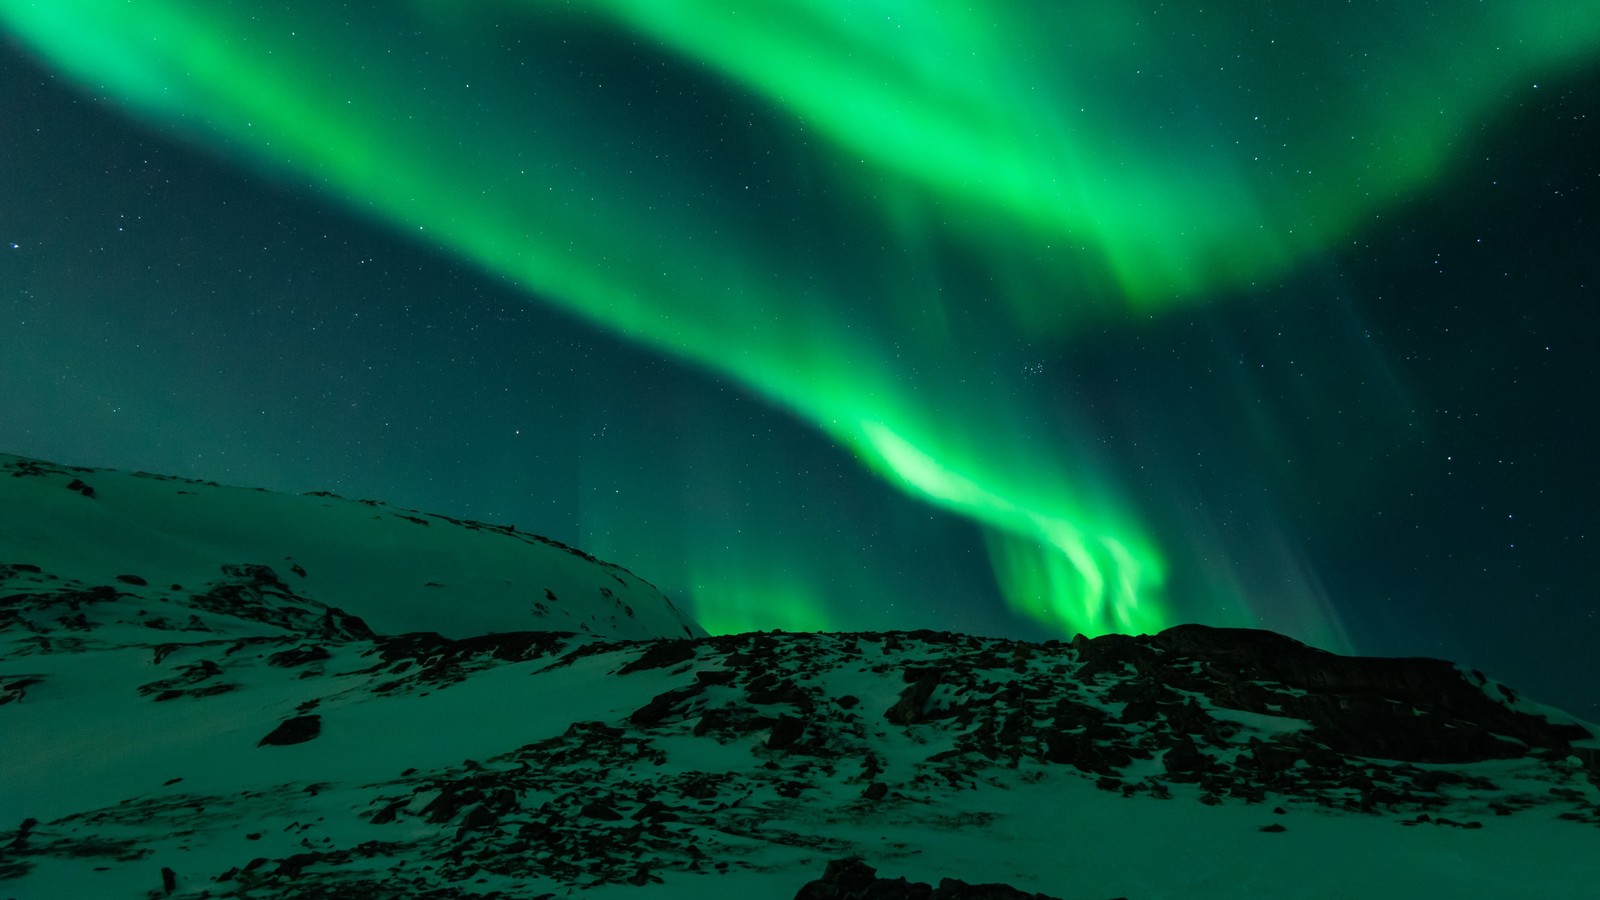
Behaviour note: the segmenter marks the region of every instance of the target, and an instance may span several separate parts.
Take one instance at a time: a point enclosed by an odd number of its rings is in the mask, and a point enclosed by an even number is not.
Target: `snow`
[[[1133,667],[1084,682],[1076,649],[949,635],[756,634],[662,643],[698,629],[632,574],[529,537],[371,505],[325,497],[290,497],[114,473],[57,471],[0,480],[0,560],[41,569],[0,571],[0,689],[37,678],[0,710],[0,825],[19,829],[0,833],[0,898],[143,898],[160,891],[161,866],[179,873],[177,897],[394,896],[442,887],[531,898],[548,892],[593,898],[790,897],[833,859],[859,854],[884,877],[1002,883],[1063,898],[1342,900],[1346,898],[1539,898],[1591,896],[1600,880],[1600,793],[1575,756],[1400,766],[1462,778],[1421,793],[1420,806],[1354,813],[1311,787],[1250,802],[1169,777],[1161,748],[1103,775],[1044,758],[1055,703],[1072,700],[1073,734],[1130,747],[1161,746],[1161,722],[1122,722],[1118,688],[1152,688]],[[1282,748],[1313,733],[1307,720],[1223,707],[1201,691],[1182,692],[1227,738],[1198,744],[1236,778],[1251,740]],[[238,563],[270,564],[289,593],[267,586],[236,607],[193,600]],[[1031,731],[990,759],[979,734],[1010,711]],[[318,714],[321,732],[300,744],[257,746],[281,721]],[[941,675],[919,715],[898,723],[884,714],[930,671]],[[487,632],[570,632],[587,623],[592,632],[493,642],[384,637],[425,630],[465,639]],[[363,618],[379,636],[325,629],[321,611],[333,606]],[[1580,726],[1573,718],[1517,697],[1515,709]],[[63,600],[99,584],[118,588],[116,599]],[[566,606],[538,612],[529,601],[549,587]],[[779,721],[799,722],[800,737],[778,742]],[[94,499],[65,488],[77,476],[95,488]],[[877,781],[888,791],[879,801],[863,795]],[[1397,764],[1362,760],[1379,773]]]
[[[338,597],[336,605],[386,634],[428,630],[452,637],[526,630],[584,631],[601,636],[636,639],[704,633],[654,588],[623,568],[595,561],[530,534],[334,496],[293,496],[158,476],[75,469],[4,479],[5,516],[0,519],[0,546],[9,562],[29,562],[52,572],[69,572],[88,585],[114,583],[117,575],[162,572],[162,579],[189,586],[214,580],[219,563],[265,563],[309,597]],[[62,487],[74,478],[84,480],[95,491],[93,499]],[[26,460],[0,455],[0,466],[14,474]],[[295,564],[306,571],[299,579],[289,573]]]

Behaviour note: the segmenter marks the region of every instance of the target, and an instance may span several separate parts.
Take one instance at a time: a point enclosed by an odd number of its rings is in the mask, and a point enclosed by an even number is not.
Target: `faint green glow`
[[[984,526],[1000,586],[1018,611],[1065,631],[1154,630],[1173,620],[1161,593],[1166,564],[1115,472],[1057,401],[1028,392],[1017,359],[1093,318],[1158,308],[1270,277],[1325,247],[1433,176],[1468,124],[1527,86],[1527,72],[1581,58],[1600,44],[1600,1],[1478,3],[1439,25],[1423,7],[1259,17],[1106,3],[1013,4],[915,0],[602,0],[578,7],[535,0],[397,4],[379,13],[303,1],[252,10],[198,0],[15,0],[0,6],[0,21],[90,89],[209,146],[340,198],[353,208],[520,283],[544,300],[736,379],[820,428],[897,486]],[[565,34],[592,38],[597,24],[648,38],[655,52],[721,78],[725,102],[785,124],[773,188],[699,160],[723,135],[641,133],[637,105],[657,102],[640,87],[604,83],[604,60],[564,58]],[[764,624],[825,622],[817,592],[798,583],[737,590],[774,610]],[[701,616],[741,624],[721,586],[695,602]],[[1207,619],[1206,598],[1189,598],[1188,618]],[[602,76],[572,77],[592,62]]]
[[[714,579],[693,585],[696,619],[710,634],[717,635],[777,629],[794,632],[818,632],[838,629],[825,612],[826,603],[802,585],[794,582],[768,583],[757,573],[753,576],[742,576],[734,580]]]

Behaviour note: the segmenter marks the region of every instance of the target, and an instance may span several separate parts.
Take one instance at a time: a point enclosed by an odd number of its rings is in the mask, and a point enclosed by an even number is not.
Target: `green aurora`
[[[1439,22],[1421,4],[1278,14],[1270,4],[1244,4],[1223,14],[1122,4],[663,0],[416,2],[353,10],[314,3],[221,5],[196,1],[25,0],[0,7],[6,26],[87,89],[213,150],[319,192],[524,287],[532,296],[733,379],[819,429],[892,485],[982,527],[998,584],[1014,610],[1061,632],[1154,631],[1180,619],[1239,624],[1240,596],[1166,597],[1167,558],[1085,416],[1026,378],[1026,360],[1109,327],[1134,329],[1183,305],[1211,302],[1311,263],[1367,220],[1443,176],[1443,160],[1536,72],[1579,63],[1600,46],[1600,1],[1482,2]],[[697,615],[710,630],[825,627],[831,619],[801,560],[720,553],[732,541],[716,535],[683,547]],[[637,85],[654,70],[697,85],[711,114],[685,122]],[[1336,625],[1306,625],[1325,644],[1338,644]]]

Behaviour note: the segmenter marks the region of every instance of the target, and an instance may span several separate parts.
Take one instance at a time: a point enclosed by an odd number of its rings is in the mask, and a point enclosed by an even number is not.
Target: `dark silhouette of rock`
[[[279,861],[279,865],[273,874],[279,877],[290,880],[298,879],[302,874],[305,867],[319,861],[323,855],[315,852],[294,854]]]
[[[282,667],[293,667],[330,659],[331,655],[327,649],[318,645],[304,645],[270,654],[267,661],[270,665]]]
[[[12,840],[5,845],[4,850],[11,852],[20,853],[26,849],[29,838],[33,830],[38,824],[38,819],[29,817],[22,821]]]
[[[805,724],[803,720],[785,715],[780,715],[774,724],[767,742],[767,747],[771,749],[780,749],[790,746],[804,734]]]
[[[1187,782],[1198,781],[1201,773],[1210,767],[1211,760],[1200,751],[1193,741],[1185,739],[1174,742],[1163,757],[1162,761],[1167,773],[1174,781]]]
[[[1313,725],[1312,737],[1334,752],[1423,763],[1454,763],[1520,756],[1531,747],[1566,752],[1572,742],[1589,736],[1582,727],[1557,724],[1512,709],[1484,692],[1482,675],[1474,685],[1454,664],[1437,659],[1349,657],[1315,649],[1273,632],[1182,624],[1149,638],[1102,637],[1085,642],[1086,656],[1106,655],[1093,647],[1109,638],[1121,654],[1128,641],[1141,641],[1166,653],[1165,678],[1174,687],[1200,690],[1222,707],[1307,720]],[[1188,676],[1176,663],[1186,660],[1198,661],[1203,674]]]
[[[898,701],[885,712],[885,718],[894,723],[904,725],[922,721],[925,717],[925,711],[928,701],[941,679],[941,672],[937,669],[929,669],[916,674],[916,680],[903,690]],[[908,677],[912,676],[912,672],[908,672]]]
[[[669,666],[688,661],[695,656],[696,642],[689,640],[664,640],[654,644],[636,659],[621,668],[617,674],[627,674],[633,672]]]
[[[607,821],[620,821],[623,817],[610,802],[602,800],[592,802],[585,805],[580,809],[580,814],[587,817]]]
[[[321,715],[312,714],[297,716],[286,720],[259,741],[257,746],[276,745],[289,745],[307,742],[319,736],[321,729]]]
[[[695,678],[697,683],[705,686],[729,684],[736,680],[738,673],[731,670],[718,669],[714,670],[700,670],[695,673]]]
[[[658,724],[674,713],[683,702],[703,691],[703,684],[665,692],[656,696],[647,704],[630,715],[630,722],[636,726],[647,727]]]
[[[1004,884],[971,884],[955,879],[943,879],[937,887],[901,878],[890,879],[878,877],[875,869],[857,857],[830,861],[822,878],[808,883],[797,892],[795,900],[1059,900],[1044,894],[1025,892]]]

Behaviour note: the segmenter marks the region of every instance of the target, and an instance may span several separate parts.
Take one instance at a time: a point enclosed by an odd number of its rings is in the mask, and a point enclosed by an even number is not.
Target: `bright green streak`
[[[1426,4],[1403,4],[1342,13],[1247,2],[1212,10],[1149,10],[1149,3],[984,3],[950,0],[597,0],[618,21],[726,74],[822,131],[845,151],[905,177],[976,216],[996,216],[1069,247],[1083,245],[1130,301],[1158,303],[1272,276],[1341,237],[1380,206],[1425,184],[1508,88],[1526,89],[1525,75],[1590,58],[1600,42],[1600,4],[1592,0],[1466,3],[1442,26]],[[1050,322],[1063,298],[1052,293],[1018,301],[1046,308],[1017,310],[1032,326]]]
[[[589,8],[722,76],[797,122],[795,152],[843,202],[857,248],[820,259],[846,276],[818,281],[818,260],[796,254],[730,175],[684,172],[682,160],[655,160],[619,109],[514,68],[537,53],[508,54],[484,17],[560,36],[570,14],[537,0],[459,6],[421,2],[345,28],[346,12],[315,3],[255,10],[195,0],[12,0],[0,12],[11,28],[81,82],[126,101],[138,113],[322,190],[615,330],[734,377],[815,424],[896,485],[985,526],[999,582],[1017,610],[1068,631],[1153,630],[1172,621],[1162,602],[1163,558],[1085,435],[1073,441],[1038,423],[1042,407],[1010,377],[1017,347],[1128,303],[1143,307],[1269,276],[1315,252],[1429,177],[1469,121],[1540,65],[1577,57],[1600,42],[1597,2],[1478,4],[1461,24],[1419,36],[1409,12],[1367,27],[1405,42],[1359,75],[1312,54],[1327,34],[1317,23],[1286,39],[1304,77],[1284,79],[1269,66],[1271,28],[1247,30],[1248,16],[1187,23],[1194,45],[1118,4],[1046,4],[1019,13],[1004,3],[609,0]],[[812,624],[807,591],[755,585],[748,594],[782,599],[784,624]],[[953,252],[979,271],[988,287],[937,273]],[[1217,76],[1217,44],[1244,51],[1237,74]],[[821,217],[801,223],[806,239],[830,223]],[[424,41],[372,38],[374,26]]]
[[[873,451],[867,458],[883,462],[887,476],[933,502],[992,525],[991,551],[1001,585],[1015,606],[1042,622],[1065,622],[1090,635],[1114,631],[1139,633],[1158,631],[1167,624],[1149,597],[1160,586],[1163,573],[1159,554],[1151,546],[1130,546],[1124,540],[1138,540],[1138,530],[1130,524],[1099,534],[1087,533],[1067,518],[1040,515],[982,487],[877,423],[866,423],[865,436]],[[1094,517],[1101,523],[1111,521],[1108,515]],[[1110,533],[1128,536],[1119,540]]]

